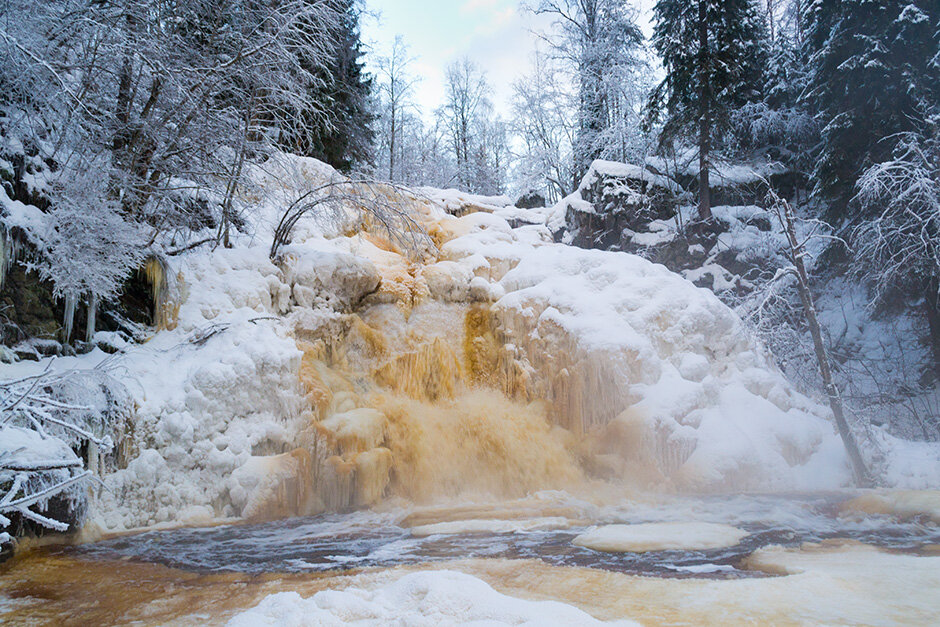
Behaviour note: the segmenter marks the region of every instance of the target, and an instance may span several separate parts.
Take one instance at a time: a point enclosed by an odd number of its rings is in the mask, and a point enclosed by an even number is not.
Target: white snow
[[[416,190],[419,195],[441,206],[449,213],[456,215],[461,215],[471,211],[492,213],[512,206],[512,200],[504,195],[492,196],[478,195],[454,189],[442,189],[423,187]]]
[[[594,160],[582,180],[579,191],[583,190],[591,185],[600,177],[613,177],[637,180],[647,182],[650,187],[659,187],[678,194],[682,191],[678,184],[671,179],[654,173],[641,166],[603,160]]]
[[[572,524],[568,519],[559,517],[537,517],[522,520],[482,519],[474,519],[434,523],[412,527],[410,531],[413,536],[422,537],[440,534],[465,534],[482,533],[507,534],[554,529],[568,528]]]
[[[786,172],[786,168],[781,163],[773,161],[763,161],[746,164],[736,164],[725,161],[718,161],[711,164],[710,176],[712,187],[718,187],[744,185],[757,183],[772,175]],[[674,161],[662,157],[648,156],[645,161],[646,165],[654,168],[658,171],[687,177],[697,177],[699,173],[697,148],[689,148],[679,151]]]
[[[531,601],[500,594],[483,581],[473,576],[453,571],[442,570],[412,573],[379,587],[371,589],[353,588],[321,591],[306,600],[293,591],[268,596],[256,607],[240,614],[228,622],[228,627],[253,627],[259,625],[276,625],[286,627],[353,624],[364,627],[394,624],[416,627],[432,627],[452,625],[528,625],[587,627],[593,625],[637,625],[629,621],[601,622],[575,607],[554,601]]]
[[[0,223],[7,229],[18,227],[24,231],[32,242],[42,242],[48,228],[48,216],[33,205],[27,205],[19,201],[11,199],[6,193],[2,186],[0,186]]]
[[[606,385],[588,403],[588,423],[602,421],[603,411],[631,411],[617,420],[643,424],[645,454],[651,457],[668,482],[689,489],[836,487],[847,480],[841,446],[822,408],[793,391],[740,320],[710,291],[696,288],[667,269],[631,255],[548,245],[525,250],[516,247],[520,260],[499,282],[507,294],[494,305],[505,327],[520,336],[519,346],[525,336],[539,339],[528,359],[533,365],[550,358],[552,352],[576,351],[569,359],[598,362]]]
[[[73,460],[78,459],[67,444],[58,438],[51,436],[43,437],[37,432],[33,430],[10,425],[0,425],[0,461],[19,464],[40,464],[45,461],[54,461]]]
[[[610,525],[593,528],[579,535],[573,540],[574,544],[599,551],[612,552],[637,552],[679,550],[693,551],[729,547],[737,544],[749,533],[733,526],[713,523],[693,522],[669,522],[667,523],[645,523],[629,525]]]

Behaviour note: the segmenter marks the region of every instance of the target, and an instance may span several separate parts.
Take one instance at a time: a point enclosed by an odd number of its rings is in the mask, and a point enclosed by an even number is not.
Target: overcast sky
[[[397,35],[401,35],[416,60],[412,71],[422,79],[417,88],[416,99],[427,115],[442,102],[444,93],[443,81],[445,68],[456,59],[467,56],[485,71],[493,92],[492,98],[498,112],[507,116],[513,81],[528,70],[530,57],[539,41],[532,31],[545,30],[552,21],[543,16],[535,16],[524,8],[519,0],[366,0],[369,10],[380,14],[378,19],[365,17],[362,24],[363,40],[372,47],[372,55],[385,55]],[[648,8],[641,17],[641,25],[648,32]],[[654,0],[640,0],[644,7],[650,7]]]

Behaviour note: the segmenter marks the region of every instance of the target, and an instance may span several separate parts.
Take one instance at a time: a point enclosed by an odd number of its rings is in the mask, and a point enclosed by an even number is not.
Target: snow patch
[[[721,548],[737,545],[749,533],[736,527],[720,524],[696,522],[672,522],[670,523],[646,523],[630,525],[611,525],[594,528],[576,537],[572,542],[577,545],[599,551],[612,552],[639,552],[677,550],[691,551]]]
[[[397,624],[418,627],[448,625],[541,625],[583,627],[594,625],[618,625],[624,627],[637,624],[627,621],[603,622],[572,606],[552,601],[531,601],[508,596],[497,592],[480,579],[463,573],[445,570],[413,573],[371,590],[356,588],[322,591],[307,599],[292,591],[268,596],[255,608],[240,614],[228,622],[228,627],[253,627],[259,625],[301,626],[354,624],[363,626]]]

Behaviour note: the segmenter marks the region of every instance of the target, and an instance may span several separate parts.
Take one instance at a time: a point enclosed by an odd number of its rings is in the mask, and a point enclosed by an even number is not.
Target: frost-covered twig
[[[0,528],[8,528],[17,517],[56,531],[68,531],[68,522],[51,517],[41,510],[50,499],[69,493],[69,500],[84,498],[76,490],[93,476],[71,449],[88,444],[107,451],[113,448],[111,436],[100,431],[109,427],[106,417],[116,397],[110,392],[104,393],[104,405],[95,400],[99,386],[106,385],[113,389],[110,378],[100,370],[51,372],[51,361],[44,370],[36,375],[0,382],[0,406],[4,409],[0,423]],[[12,532],[4,530],[4,536],[8,541]]]
[[[206,343],[210,338],[227,330],[231,326],[226,323],[221,323],[219,324],[212,324],[194,331],[190,339],[190,341],[193,345],[200,346]]]
[[[407,203],[413,200],[415,194],[407,188],[389,183],[383,183],[364,178],[353,179],[335,179],[308,189],[299,194],[283,213],[276,228],[269,255],[271,259],[277,258],[280,248],[289,242],[293,229],[302,218],[323,209],[339,213],[349,208],[362,216],[376,221],[388,235],[411,250],[419,249],[422,243],[431,244],[430,238],[407,211]]]

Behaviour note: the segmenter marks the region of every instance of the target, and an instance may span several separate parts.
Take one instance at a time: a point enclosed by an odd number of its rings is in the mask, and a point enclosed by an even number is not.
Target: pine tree
[[[653,118],[665,110],[666,116],[661,138],[668,142],[684,133],[695,135],[699,151],[699,218],[704,221],[711,218],[709,187],[710,154],[720,131],[727,124],[734,109],[757,97],[760,88],[764,54],[764,24],[753,0],[659,0],[654,8],[655,18],[653,45],[661,57],[666,70],[666,77],[650,96],[649,111]]]
[[[901,134],[920,131],[925,128],[928,111],[940,98],[940,63],[936,62],[939,44],[940,4],[935,0],[884,1],[858,0],[821,0],[812,4],[806,12],[810,61],[810,87],[805,96],[808,105],[813,106],[822,129],[822,142],[815,172],[818,194],[832,202],[832,217],[846,217],[857,179],[868,167],[890,160]]]

